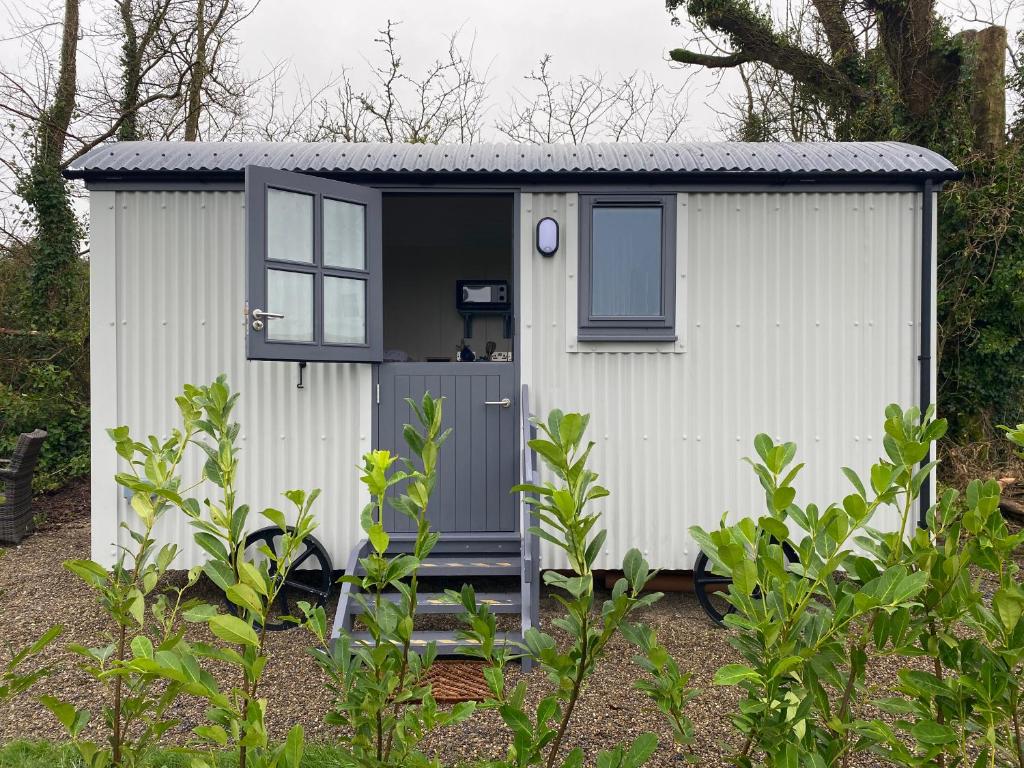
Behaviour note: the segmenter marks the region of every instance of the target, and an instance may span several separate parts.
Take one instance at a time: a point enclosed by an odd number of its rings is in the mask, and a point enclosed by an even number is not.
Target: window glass
[[[266,332],[268,340],[299,342],[313,342],[313,274],[293,272],[281,270],[267,269],[267,312],[283,314],[284,318],[267,318],[266,323]]]
[[[313,195],[293,192],[267,187],[267,259],[309,263],[313,263]]]
[[[338,344],[366,344],[366,311],[365,304],[366,280],[325,276],[323,285],[324,329],[324,342]]]
[[[592,317],[656,317],[662,315],[662,211],[660,207],[629,207],[595,206],[592,211],[591,312]]]
[[[364,206],[347,202],[324,198],[323,203],[323,263],[327,266],[361,270],[365,269],[365,210]]]

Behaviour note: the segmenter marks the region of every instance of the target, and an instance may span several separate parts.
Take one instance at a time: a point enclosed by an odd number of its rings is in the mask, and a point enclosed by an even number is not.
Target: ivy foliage
[[[939,198],[939,352],[940,356],[939,405],[955,433],[966,439],[989,439],[992,423],[1024,421],[1024,206],[1024,152],[1014,143],[992,157],[974,155],[961,162],[965,179],[949,186]]]
[[[0,457],[8,457],[13,450],[19,434],[41,427],[48,432],[35,474],[36,490],[51,490],[89,471],[89,326],[88,263],[75,259],[70,271],[70,285],[62,300],[60,323],[53,323],[37,307],[33,285],[34,243],[0,250]]]

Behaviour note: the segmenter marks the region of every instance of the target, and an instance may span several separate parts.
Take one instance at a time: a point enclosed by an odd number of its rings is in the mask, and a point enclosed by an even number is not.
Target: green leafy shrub
[[[207,620],[210,630],[223,644],[193,643],[195,656],[216,661],[235,668],[241,681],[223,694],[211,685],[196,693],[209,701],[208,724],[192,729],[211,752],[207,761],[196,760],[197,765],[215,765],[214,751],[230,748],[237,752],[239,768],[297,768],[302,756],[304,736],[301,726],[293,726],[283,744],[270,745],[265,722],[267,700],[259,697],[259,685],[269,660],[265,650],[266,626],[273,607],[306,540],[316,525],[311,509],[320,491],[289,490],[284,495],[295,507],[294,522],[289,526],[283,512],[274,508],[263,509],[260,514],[281,532],[274,550],[263,543],[256,554],[247,554],[245,545],[250,507],[237,501],[236,480],[240,464],[236,442],[241,426],[231,418],[237,399],[222,376],[207,387],[186,386],[182,405],[196,415],[194,442],[207,456],[202,475],[220,490],[220,499],[205,499],[202,504],[194,498],[182,499],[179,506],[190,517],[196,543],[211,557],[201,568],[241,615],[220,612],[212,605],[197,607],[189,618]]]
[[[31,302],[30,278],[31,260],[24,249],[0,250],[0,457],[10,456],[19,435],[40,427],[48,431],[34,479],[35,488],[40,491],[58,488],[72,478],[87,474],[89,467],[89,346],[88,268],[85,263],[76,264],[70,277],[74,287],[67,306],[61,308],[59,323],[38,314]]]
[[[87,767],[142,766],[177,720],[172,714],[178,697],[187,694],[207,701],[209,724],[194,728],[193,765],[215,765],[215,752],[235,749],[239,767],[296,768],[303,753],[303,731],[296,725],[282,745],[269,745],[265,725],[266,700],[258,697],[258,685],[266,667],[265,625],[273,603],[289,574],[297,551],[315,526],[310,510],[318,492],[288,491],[285,495],[296,507],[295,523],[288,527],[284,513],[272,508],[261,514],[282,531],[278,552],[264,546],[254,557],[245,552],[248,506],[238,503],[235,484],[239,463],[236,441],[240,426],[230,418],[237,399],[222,376],[206,387],[187,386],[176,400],[183,422],[165,442],[152,435],[145,442],[132,439],[127,426],[109,430],[127,470],[116,475],[117,484],[130,489],[135,528],[123,523],[134,546],[120,549],[115,565],[109,569],[91,560],[70,560],[64,565],[97,592],[111,626],[107,642],[95,647],[70,646],[83,659],[79,667],[108,693],[102,714],[106,745],[82,737],[93,713],[53,696],[41,699],[66,729]],[[174,508],[188,515],[196,531],[193,538],[212,557],[204,566],[191,569],[183,586],[166,588],[161,581],[179,552],[175,544],[158,547],[152,534],[157,521]],[[221,590],[242,616],[222,613],[218,607],[185,596],[204,572]],[[186,488],[179,472],[188,448],[200,449],[208,456],[200,478]],[[224,691],[201,662],[214,659],[238,670],[240,683]],[[201,503],[187,494],[206,479],[219,489],[221,498]],[[188,624],[206,624],[221,644],[189,640]]]
[[[63,725],[87,767],[137,766],[177,721],[169,712],[176,699],[184,692],[202,694],[217,687],[208,673],[203,672],[178,626],[181,614],[199,609],[197,602],[184,599],[184,593],[199,578],[199,569],[192,569],[184,587],[164,591],[157,586],[178,553],[177,545],[169,544],[158,548],[152,536],[153,528],[166,512],[182,504],[182,483],[178,470],[197,427],[199,414],[186,399],[178,398],[184,427],[162,442],[151,436],[146,443],[133,440],[126,426],[108,431],[128,469],[117,475],[117,482],[133,491],[131,504],[138,528],[122,523],[133,543],[132,549],[121,547],[112,569],[91,560],[69,560],[64,565],[96,592],[107,617],[109,629],[104,643],[95,647],[69,646],[81,658],[79,669],[103,687],[107,698],[101,714],[106,745],[82,736],[94,713],[52,695],[41,699]]]
[[[938,242],[939,410],[950,417],[952,436],[958,441],[987,441],[993,437],[992,423],[1024,420],[1024,254],[1024,151],[1018,142],[1013,142],[991,155],[980,153],[963,157],[958,162],[966,177],[950,185],[938,196],[940,236]]]
[[[332,645],[323,608],[304,605],[317,644],[312,653],[326,675],[333,699],[327,722],[346,729],[346,738],[339,746],[346,766],[416,766],[433,764],[417,747],[429,731],[462,722],[472,714],[475,706],[472,702],[459,703],[449,710],[439,709],[424,676],[436,657],[436,648],[432,643],[422,655],[411,648],[418,589],[418,569],[440,538],[430,527],[426,512],[436,483],[439,451],[450,431],[441,431],[443,402],[427,393],[419,404],[408,399],[421,427],[406,424],[402,435],[419,464],[406,460],[404,469],[394,468],[399,459],[388,451],[373,451],[365,455],[361,481],[367,486],[372,500],[361,514],[361,524],[370,544],[370,553],[360,560],[363,575],[347,574],[342,580],[358,586],[361,592],[354,594],[362,609],[360,616],[370,635],[370,641],[356,640],[346,631]],[[390,538],[383,528],[385,499],[416,525],[416,537],[410,553],[387,556]],[[385,591],[398,591],[399,600],[385,599]]]
[[[30,670],[25,669],[26,663],[37,658],[63,631],[62,627],[54,626],[49,629],[41,636],[27,647],[11,652],[0,668],[0,703],[23,693],[33,686],[37,681],[49,675],[52,670],[51,666],[38,666]]]
[[[971,482],[962,501],[949,489],[927,514],[927,528],[917,527],[916,506],[922,485],[929,480],[935,462],[919,465],[946,429],[945,421],[892,405],[886,411],[884,457],[871,467],[867,480],[844,468],[854,490],[841,501],[824,507],[797,505],[794,483],[804,465],[793,463],[797,446],[760,435],[754,443],[758,459],[751,463],[765,491],[766,513],[709,531],[692,530],[718,571],[733,578],[727,599],[736,609],[725,621],[737,632],[730,640],[746,662],[718,669],[716,683],[740,688],[742,699],[731,721],[742,743],[733,760],[738,766],[847,765],[854,754],[867,752],[898,765],[1022,765],[1018,733],[1021,667],[1024,656],[1024,601],[1012,556],[1024,537],[1009,532],[998,509],[999,488],[995,482]],[[903,666],[897,686],[881,695],[867,683],[871,669],[884,657],[895,657]],[[869,523],[884,510],[895,523],[879,530]],[[978,574],[988,573],[999,585],[988,595]],[[889,720],[872,715],[865,702],[891,715]],[[784,542],[795,551],[800,562],[788,562]]]
[[[668,716],[677,742],[686,745],[692,740],[692,727],[683,710],[695,693],[689,688],[689,675],[681,672],[649,628],[627,621],[635,612],[660,600],[661,593],[641,594],[653,574],[637,549],[629,550],[623,561],[624,576],[615,583],[609,600],[598,608],[594,586],[593,565],[606,537],[606,531],[596,527],[601,515],[586,510],[590,502],[610,495],[597,481],[599,476],[586,465],[594,443],[582,443],[590,416],[553,410],[546,421],[534,421],[545,436],[528,442],[560,483],[518,485],[544,527],[533,527],[529,530],[565,552],[573,575],[547,571],[543,576],[566,613],[551,622],[570,636],[569,647],[560,648],[553,637],[532,627],[515,649],[498,642],[495,618],[486,605],[477,606],[473,589],[468,586],[450,596],[464,606],[462,638],[473,643],[463,652],[482,658],[489,664],[485,674],[492,697],[482,705],[498,712],[514,736],[505,760],[495,764],[511,766],[556,765],[563,749],[566,732],[584,687],[606,653],[609,642],[619,631],[642,650],[636,660],[651,676],[636,685]],[[510,661],[527,657],[535,661],[553,683],[554,693],[543,698],[532,713],[525,709],[526,681],[521,679],[512,689],[506,684],[505,667]],[[603,768],[631,768],[644,764],[658,746],[655,734],[644,733],[628,746],[618,746],[597,756],[597,765]],[[585,757],[582,747],[575,746],[557,763],[565,768],[582,767]]]

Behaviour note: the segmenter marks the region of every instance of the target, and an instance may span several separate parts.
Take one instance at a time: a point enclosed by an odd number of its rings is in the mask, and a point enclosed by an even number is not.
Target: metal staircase
[[[487,591],[477,593],[477,604],[488,604],[493,614],[520,614],[520,630],[499,635],[504,642],[520,641],[527,630],[538,625],[539,577],[539,539],[528,531],[534,519],[526,503],[521,503],[520,531],[509,534],[468,534],[442,538],[433,552],[420,566],[420,581],[447,580],[459,585],[487,578]],[[343,630],[356,641],[370,639],[369,633],[352,630],[363,607],[354,597],[357,586],[346,582],[342,586],[331,639],[336,639]],[[530,421],[528,388],[523,384],[521,396],[521,477],[524,482],[536,482],[537,458],[527,443],[536,433]],[[456,637],[456,629],[445,630],[415,630],[411,647],[421,651],[430,643],[436,643],[438,656],[456,655],[456,649],[467,644]],[[417,616],[461,614],[462,606],[449,602],[443,592],[421,591],[417,597]],[[346,564],[345,573],[361,574],[360,560],[369,553],[369,542],[363,538],[353,549]],[[389,553],[394,554],[410,550],[414,539],[412,534],[392,534]],[[501,590],[492,587],[495,576],[510,580],[517,577],[517,587]],[[397,600],[400,596],[396,593],[384,599]],[[523,669],[529,669],[528,660]]]

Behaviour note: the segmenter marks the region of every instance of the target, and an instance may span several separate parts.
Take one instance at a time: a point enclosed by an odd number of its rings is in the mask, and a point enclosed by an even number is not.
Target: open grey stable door
[[[381,192],[371,188],[295,173],[250,165],[245,174],[247,225],[247,300],[248,308],[247,355],[248,359],[324,362],[374,362],[382,360],[382,321]]]

